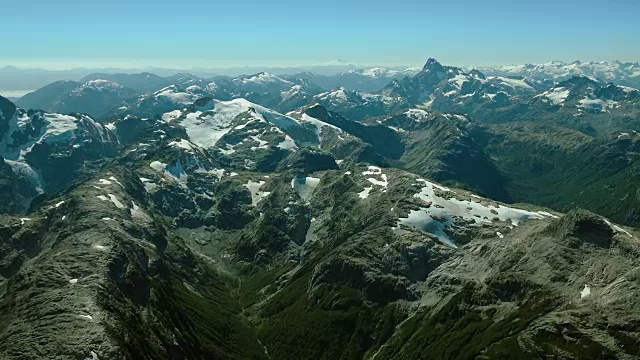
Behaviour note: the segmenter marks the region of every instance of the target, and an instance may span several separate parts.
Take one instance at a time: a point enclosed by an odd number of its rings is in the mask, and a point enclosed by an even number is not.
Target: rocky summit
[[[334,75],[258,73],[233,77],[208,78],[187,74],[164,77],[152,74],[92,74],[79,81],[58,81],[12,102],[0,96],[0,359],[297,359],[640,359],[640,210],[640,91],[609,77],[591,78],[593,65],[533,66],[474,70],[444,65],[430,58],[422,68],[412,70],[358,69]]]

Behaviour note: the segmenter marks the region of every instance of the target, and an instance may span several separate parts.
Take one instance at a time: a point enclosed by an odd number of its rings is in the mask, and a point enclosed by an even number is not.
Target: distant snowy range
[[[176,69],[152,67],[146,68],[75,68],[64,70],[54,70],[8,66],[0,68],[0,95],[15,100],[24,95],[51,83],[62,80],[80,81],[93,74],[133,74],[148,73],[163,77],[174,77],[184,73],[203,78],[231,77],[262,72],[284,75],[305,74],[312,78],[313,82],[326,89],[342,86],[350,90],[363,91],[376,91],[387,85],[390,80],[415,75],[422,67],[402,66],[372,66],[354,65],[341,59],[327,63],[313,66],[287,67],[266,67],[252,66],[225,68],[210,68]],[[636,62],[586,62],[576,61],[572,62],[552,61],[547,63],[537,64],[522,64],[487,67],[473,67],[486,75],[501,76],[520,76],[540,80],[549,79],[561,82],[574,76],[583,76],[637,88],[640,87],[640,64]],[[471,67],[461,66],[468,71]]]

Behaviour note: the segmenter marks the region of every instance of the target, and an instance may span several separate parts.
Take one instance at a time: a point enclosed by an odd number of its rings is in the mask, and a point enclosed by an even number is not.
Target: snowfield
[[[226,101],[213,100],[213,106],[210,110],[204,109],[189,113],[177,110],[165,113],[162,117],[164,121],[171,122],[175,122],[185,127],[190,142],[198,146],[205,148],[210,148],[214,147],[220,138],[232,130],[234,121],[239,114],[248,113],[251,119],[244,123],[236,125],[235,129],[243,129],[250,121],[269,122],[281,129],[285,130],[290,127],[301,126],[298,121],[288,116],[276,112],[242,98]]]
[[[260,189],[265,183],[265,181],[257,181],[259,182],[252,181],[248,181],[244,186],[250,191],[252,200],[252,205],[255,206],[264,198],[270,194],[270,192],[260,191]]]
[[[541,97],[548,100],[555,105],[562,105],[566,99],[570,94],[570,90],[562,87],[558,87],[547,91],[540,95],[535,97]]]
[[[453,192],[447,188],[423,179],[416,179],[425,184],[421,191],[413,196],[422,200],[430,205],[417,210],[412,210],[406,218],[400,218],[397,223],[433,234],[445,243],[455,247],[455,241],[444,231],[450,226],[460,222],[477,225],[490,224],[495,221],[505,222],[512,226],[517,226],[522,221],[533,219],[542,219],[546,217],[556,217],[551,214],[543,212],[535,212],[514,208],[499,204],[483,204],[482,199],[475,197],[471,200],[458,200],[455,195],[448,198],[442,197],[436,194],[436,190],[443,192]]]

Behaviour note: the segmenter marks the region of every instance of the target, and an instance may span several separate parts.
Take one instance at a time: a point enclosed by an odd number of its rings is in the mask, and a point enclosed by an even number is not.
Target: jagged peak
[[[434,58],[429,58],[425,64],[422,71],[425,72],[435,71],[436,72],[443,72],[444,70],[444,66]]]
[[[425,63],[425,67],[426,67],[434,65],[442,65],[434,58],[428,58],[427,62]]]

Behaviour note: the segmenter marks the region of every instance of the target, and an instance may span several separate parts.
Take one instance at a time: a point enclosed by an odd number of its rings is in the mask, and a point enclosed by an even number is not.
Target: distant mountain
[[[119,109],[115,109],[109,113],[112,117],[122,113],[133,113],[143,116],[155,116],[171,110],[176,110],[193,103],[199,98],[212,98],[218,100],[227,100],[243,98],[255,103],[284,112],[306,105],[313,100],[313,96],[321,92],[321,88],[307,80],[290,77],[285,78],[269,73],[262,72],[255,74],[229,78],[219,78],[212,80],[206,80],[187,74],[182,74],[171,78],[174,84],[153,93],[141,95],[137,100]]]
[[[210,79],[206,79],[190,73],[180,73],[165,77],[166,81],[170,84],[176,85],[180,87],[186,88],[190,86],[194,86],[205,87],[213,80]]]
[[[293,83],[278,76],[267,72],[261,72],[256,74],[245,76],[241,76],[231,79],[231,83],[241,92],[259,92],[257,93],[267,92],[280,91],[293,85]]]
[[[47,85],[33,92],[26,94],[19,99],[16,103],[21,106],[27,109],[48,109],[57,106],[64,98],[81,85],[80,83],[74,81],[62,80]]]
[[[640,62],[630,63],[632,62],[624,63],[618,61],[610,62],[585,62],[577,61],[569,63],[557,61],[541,64],[528,64],[496,67],[480,68],[479,70],[487,74],[493,75],[510,76],[523,76],[538,79],[550,79],[558,81],[562,81],[577,76],[589,77],[593,79],[599,79],[603,81],[639,88],[640,86]]]
[[[151,117],[159,115],[172,110],[180,109],[192,104],[198,99],[204,96],[200,94],[201,88],[196,86],[184,89],[176,85],[170,85],[155,92],[138,96],[128,104],[118,107],[112,107],[111,111],[105,116],[111,118],[120,116],[122,114],[129,114],[137,116],[146,116]]]
[[[84,69],[62,70],[27,69],[19,68],[12,66],[0,68],[0,78],[1,90],[32,90],[40,88],[48,84],[64,80],[71,80],[76,81],[80,79],[84,76],[90,73],[90,70]]]
[[[134,97],[137,92],[118,83],[112,81],[100,79],[80,83],[71,81],[61,81],[46,86],[22,97],[16,102],[18,106],[28,109],[41,109],[46,111],[64,113],[85,113],[95,117],[100,117],[115,107],[124,105],[126,101]]]
[[[583,112],[600,113],[605,113],[624,105],[640,105],[640,90],[611,83],[607,84],[593,80],[587,77],[580,77],[576,76],[561,82],[552,88],[540,94],[535,97],[534,103],[542,103],[552,108],[563,109],[574,109],[578,111],[573,116],[580,116]]]
[[[75,68],[67,70],[52,70],[33,68],[23,68],[12,66],[0,67],[0,90],[31,90],[40,88],[51,83],[63,80],[69,80],[82,82],[99,78],[114,81],[142,92],[158,90],[171,84],[160,85],[156,84],[155,89],[149,88],[142,89],[137,87],[135,81],[129,84],[123,75],[134,75],[133,78],[138,77],[141,73],[145,74],[150,73],[162,77],[171,77],[177,74],[189,73],[198,77],[210,79],[220,76],[234,77],[243,74],[252,74],[264,72],[287,75],[309,72],[321,75],[334,75],[350,71],[361,67],[344,62],[335,62],[315,66],[293,67],[252,67],[214,68],[174,69],[158,67],[141,68]],[[113,75],[118,74],[118,78],[111,78],[106,75]]]
[[[572,77],[560,83],[550,80],[544,80],[513,75],[505,76],[488,76],[477,70],[468,71],[457,67],[444,66],[434,59],[429,59],[422,70],[415,76],[393,81],[382,90],[382,94],[405,99],[413,106],[454,113],[467,114],[481,121],[502,122],[539,117],[554,116],[558,119],[566,119],[586,113],[610,113],[614,116],[621,116],[638,105],[636,89],[586,77]],[[561,115],[550,115],[559,112]]]
[[[118,74],[120,79],[126,78],[122,75],[131,74],[134,78],[141,73],[150,73],[140,69],[102,68],[75,68],[67,70],[53,70],[33,68],[23,68],[12,66],[8,66],[0,69],[0,84],[2,84],[0,90],[31,90],[40,88],[48,84],[64,80],[68,80],[80,82],[85,82],[89,80],[102,79],[112,80],[115,82],[121,82],[109,78],[110,75]],[[156,69],[155,74],[161,75],[172,75],[183,71],[178,70]],[[94,75],[101,74],[98,76]]]
[[[144,93],[156,91],[171,84],[169,80],[154,74],[146,72],[138,74],[127,74],[117,73],[113,74],[103,73],[93,73],[83,77],[79,82],[84,83],[94,80],[106,80],[120,84],[125,87],[132,89],[139,93]]]
[[[313,97],[312,102],[320,104],[332,111],[337,112],[350,119],[357,120],[361,120],[370,117],[380,116],[386,114],[409,107],[409,103],[402,96],[390,96],[379,94],[368,93],[349,90],[343,87],[339,87],[329,91],[318,94]]]
[[[308,79],[313,82],[326,89],[331,89],[339,87],[343,87],[349,90],[355,91],[374,92],[378,91],[387,85],[392,80],[414,75],[420,70],[411,68],[401,70],[381,67],[374,68],[360,69],[352,69],[348,71],[337,74],[324,75],[310,72],[297,74],[295,76]]]

